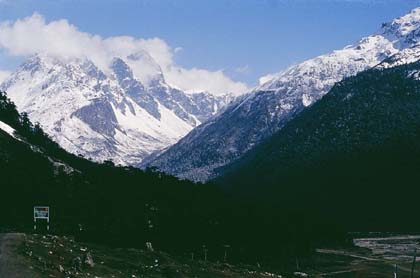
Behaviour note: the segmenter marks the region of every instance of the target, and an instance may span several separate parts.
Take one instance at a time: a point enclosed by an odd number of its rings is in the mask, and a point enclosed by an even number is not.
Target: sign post
[[[34,230],[36,230],[37,229],[36,224],[37,219],[43,219],[47,220],[47,229],[49,232],[50,214],[50,208],[47,206],[34,206]]]

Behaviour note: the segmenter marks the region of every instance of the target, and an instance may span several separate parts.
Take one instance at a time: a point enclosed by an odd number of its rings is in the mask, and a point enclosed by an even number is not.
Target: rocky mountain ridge
[[[163,149],[176,142],[195,127],[220,111],[231,99],[231,95],[217,96],[204,92],[193,94],[187,94],[167,84],[157,64],[148,57],[147,61],[156,71],[147,84],[143,84],[135,75],[130,64],[137,62],[140,58],[145,60],[144,53],[123,58],[114,57],[108,70],[102,70],[87,58],[72,58],[66,59],[44,55],[35,55],[22,64],[11,76],[0,85],[0,90],[7,91],[8,96],[15,102],[20,112],[26,112],[31,120],[39,123],[51,138],[68,151],[99,161],[111,160],[117,164],[130,165],[136,164],[152,153]]]
[[[384,61],[392,64],[393,57],[399,64],[411,62],[419,56],[420,28],[420,7],[404,16],[383,24],[379,31],[345,48],[314,58],[293,66],[280,73],[255,89],[245,97],[231,105],[221,114],[195,129],[173,146],[147,165],[155,166],[163,171],[184,178],[200,181],[204,181],[217,176],[217,169],[233,162],[279,130],[292,118],[327,94],[334,84],[345,78],[374,67]],[[396,58],[402,55],[405,59]]]

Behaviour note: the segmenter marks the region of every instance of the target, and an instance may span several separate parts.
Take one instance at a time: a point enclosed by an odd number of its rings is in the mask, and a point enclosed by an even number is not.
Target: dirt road
[[[23,242],[24,236],[23,234],[13,233],[6,234],[0,234],[0,278],[39,278],[40,276],[34,273],[25,263],[25,259],[20,256],[17,251],[18,246]]]

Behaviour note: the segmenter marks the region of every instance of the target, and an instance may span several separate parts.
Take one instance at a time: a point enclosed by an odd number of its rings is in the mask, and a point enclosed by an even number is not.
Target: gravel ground
[[[12,233],[6,234],[0,234],[0,277],[9,278],[36,278],[40,277],[34,271],[30,269],[29,264],[25,263],[27,261],[20,254],[19,256],[18,248],[20,244],[24,241],[24,234]]]

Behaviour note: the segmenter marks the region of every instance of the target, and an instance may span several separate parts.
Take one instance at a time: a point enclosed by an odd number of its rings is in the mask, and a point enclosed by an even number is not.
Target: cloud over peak
[[[199,91],[207,91],[217,94],[221,94],[231,92],[237,94],[243,93],[248,89],[245,84],[231,80],[222,70],[216,71],[195,68],[187,69],[175,64],[173,56],[183,48],[173,48],[160,38],[145,39],[128,36],[119,36],[104,38],[100,36],[80,31],[77,27],[71,24],[65,19],[47,22],[42,15],[35,13],[31,16],[11,22],[0,22],[0,50],[6,50],[7,54],[13,56],[26,57],[37,53],[54,56],[58,58],[66,59],[78,57],[86,57],[90,59],[102,69],[106,71],[113,57],[125,57],[138,53],[148,53],[132,65],[135,73],[139,79],[146,83],[153,75],[162,73],[169,84],[190,92]],[[158,68],[162,72],[155,72]]]
[[[8,71],[4,71],[0,70],[0,83],[1,83],[12,73]]]

